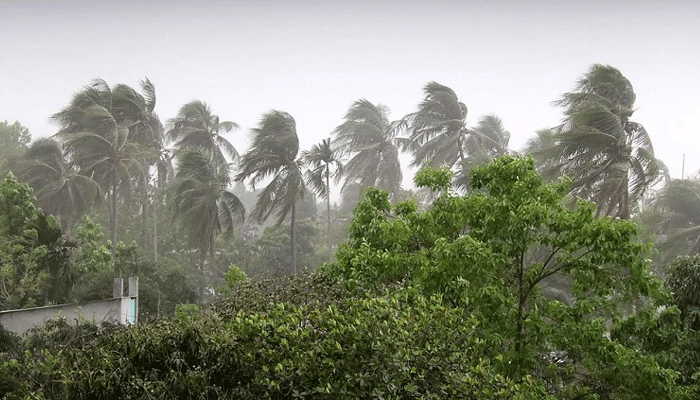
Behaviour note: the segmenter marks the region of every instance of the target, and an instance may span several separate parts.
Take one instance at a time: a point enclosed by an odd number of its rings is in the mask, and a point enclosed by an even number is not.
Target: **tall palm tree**
[[[471,169],[476,166],[481,166],[487,164],[494,159],[511,152],[508,147],[510,137],[510,133],[504,127],[501,119],[494,115],[486,115],[480,119],[476,127],[471,128],[464,144],[464,153],[466,157],[458,161],[458,169],[454,178],[454,186],[465,191],[470,187],[469,183],[470,179]]]
[[[683,255],[695,255],[700,254],[700,180],[674,179],[667,183],[664,187],[651,202],[651,207],[642,212],[642,220],[651,227],[651,231],[659,237],[658,242],[659,249],[664,256],[664,261],[669,261],[676,256]]]
[[[68,106],[51,117],[59,124],[60,130],[55,136],[63,141],[63,146],[70,159],[71,165],[78,167],[80,174],[90,178],[99,184],[107,194],[109,207],[109,216],[112,245],[112,252],[116,252],[118,204],[118,198],[129,199],[132,191],[132,181],[144,174],[143,166],[139,162],[137,155],[140,150],[138,144],[129,140],[129,129],[140,122],[142,110],[139,106],[144,103],[137,92],[125,85],[116,85],[113,91],[104,80],[99,79],[75,95]]]
[[[560,171],[555,167],[558,163],[559,154],[555,153],[556,138],[554,129],[550,128],[545,128],[536,131],[534,136],[527,141],[522,153],[532,155],[538,171],[542,176],[551,180],[560,176]]]
[[[167,134],[171,141],[175,142],[175,148],[179,150],[189,147],[198,146],[212,151],[218,162],[226,163],[226,155],[235,161],[238,157],[238,153],[235,147],[222,135],[238,128],[236,123],[229,121],[220,121],[219,116],[212,114],[210,107],[205,102],[194,100],[182,106],[176,117],[168,120],[168,129]]]
[[[142,94],[136,93],[126,98],[125,104],[130,105],[129,99],[136,99],[139,118],[129,129],[128,140],[137,143],[140,151],[135,155],[143,167],[144,174],[139,176],[140,179],[136,182],[136,192],[139,196],[141,207],[141,236],[140,245],[144,248],[154,246],[154,259],[157,259],[157,254],[155,224],[153,226],[152,234],[149,234],[152,209],[152,200],[155,194],[155,187],[156,183],[163,185],[167,177],[172,175],[172,165],[169,152],[165,147],[165,133],[163,125],[155,112],[156,98],[155,85],[146,77],[140,84]],[[153,182],[153,174],[157,174],[158,180]],[[134,90],[127,87],[127,90]]]
[[[277,217],[276,225],[280,225],[289,214],[290,218],[290,230],[292,265],[294,274],[297,274],[296,251],[296,202],[302,199],[306,191],[302,170],[302,160],[297,158],[299,151],[299,141],[296,130],[296,124],[294,118],[286,112],[272,110],[262,116],[257,128],[252,129],[254,136],[252,147],[241,157],[240,170],[235,179],[241,181],[249,179],[253,190],[256,184],[270,179],[270,181],[258,196],[255,207],[252,212],[252,217],[260,223],[264,221],[274,212]]]
[[[188,147],[181,152],[178,161],[178,170],[173,181],[169,186],[167,192],[171,203],[173,219],[180,221],[189,238],[190,245],[197,249],[199,257],[199,269],[203,271],[206,258],[214,255],[216,237],[221,233],[231,232],[237,220],[242,222],[245,216],[245,208],[239,199],[229,188],[231,181],[229,164],[219,162],[218,158],[212,151],[199,147]]]
[[[52,138],[41,138],[31,144],[19,165],[19,177],[33,188],[39,206],[48,213],[58,217],[63,231],[70,231],[70,228],[90,206],[100,201],[102,196],[99,185],[91,179],[78,173],[77,169],[69,164],[64,157],[61,144]]]
[[[330,177],[333,175],[337,184],[342,174],[342,165],[331,145],[330,139],[323,139],[321,143],[313,145],[311,149],[302,152],[302,156],[304,163],[310,167],[304,174],[307,183],[311,190],[326,200],[327,212],[327,243],[329,255],[329,260],[333,259],[330,239],[331,227],[330,194]]]
[[[426,163],[434,168],[444,164],[451,168],[458,163],[464,164],[468,155],[465,148],[470,132],[467,128],[467,118],[468,110],[465,104],[460,101],[456,93],[450,88],[435,82],[429,82],[424,88],[425,97],[418,107],[418,111],[407,116],[409,136],[414,154],[414,159],[411,165],[416,167]]]
[[[557,163],[553,166],[574,180],[572,192],[576,195],[596,202],[598,214],[629,219],[631,207],[639,202],[647,189],[660,179],[662,169],[660,161],[655,158],[652,144],[647,132],[641,124],[629,120],[634,112],[635,93],[629,80],[618,70],[610,66],[596,64],[578,81],[574,91],[564,94],[561,100],[553,103],[564,110],[564,122],[556,130],[554,153],[557,157]]]
[[[349,183],[356,182],[366,186],[376,186],[389,192],[394,199],[399,195],[402,179],[402,174],[399,156],[400,149],[408,148],[409,143],[407,139],[398,136],[405,127],[404,121],[389,121],[389,108],[383,105],[376,105],[364,99],[359,99],[352,104],[345,117],[345,122],[335,129],[333,143],[340,155],[347,155],[351,158],[345,163],[344,172],[346,179],[344,187]]]

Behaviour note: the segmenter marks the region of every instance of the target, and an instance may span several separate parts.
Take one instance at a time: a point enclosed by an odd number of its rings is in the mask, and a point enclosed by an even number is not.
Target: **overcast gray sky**
[[[341,121],[351,103],[360,97],[390,106],[394,120],[414,110],[422,98],[422,88],[431,79],[454,89],[469,108],[469,125],[475,125],[480,117],[491,112],[501,117],[511,135],[511,148],[519,151],[536,130],[558,124],[562,113],[551,104],[596,62],[617,67],[633,83],[637,96],[635,119],[649,130],[658,157],[668,165],[673,177],[681,176],[682,156],[686,155],[686,176],[700,168],[700,0],[639,1],[623,0],[552,1],[364,1],[270,1],[13,1],[0,0],[0,120],[18,121],[29,128],[33,137],[48,136],[56,132],[48,117],[67,105],[72,95],[95,78],[136,86],[146,76],[156,85],[158,113],[163,121],[173,117],[181,105],[193,99],[205,100],[222,119],[236,121],[243,129],[227,136],[241,152],[247,149],[249,132],[263,113],[274,108],[294,115],[303,149],[325,138]]]

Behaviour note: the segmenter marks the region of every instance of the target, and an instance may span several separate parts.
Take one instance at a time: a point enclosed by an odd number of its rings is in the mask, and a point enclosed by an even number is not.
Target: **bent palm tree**
[[[337,184],[342,174],[342,165],[331,146],[330,139],[323,139],[321,143],[313,145],[311,149],[302,152],[302,157],[305,163],[311,168],[304,173],[307,183],[314,192],[326,200],[327,212],[327,243],[330,261],[332,258],[332,252],[330,240],[331,223],[330,200],[330,177],[333,175]],[[333,168],[334,172],[330,172]]]
[[[557,128],[555,145],[553,151],[557,158],[554,168],[560,169],[563,174],[573,179],[572,193],[597,203],[597,214],[626,219],[630,218],[630,208],[640,200],[647,189],[661,178],[662,163],[655,158],[652,144],[648,134],[642,125],[630,120],[634,112],[635,93],[629,80],[613,67],[596,64],[578,81],[575,91],[566,94],[554,104],[564,109],[564,122]]]
[[[280,225],[289,214],[290,216],[290,229],[292,265],[294,274],[297,274],[296,253],[296,235],[295,231],[296,217],[296,201],[302,199],[306,190],[302,173],[302,162],[297,157],[299,150],[299,141],[296,130],[296,123],[292,116],[285,112],[273,110],[262,116],[257,128],[252,130],[254,137],[252,146],[242,157],[240,171],[235,180],[242,181],[248,179],[254,190],[256,184],[271,178],[270,181],[258,196],[252,215],[254,219],[260,223],[265,221],[272,213],[276,213],[277,219],[276,224]]]
[[[34,189],[38,204],[46,212],[58,217],[63,231],[70,231],[70,228],[90,206],[100,201],[102,196],[99,185],[88,177],[80,175],[77,170],[66,161],[60,143],[51,138],[41,138],[31,144],[20,164],[19,177]]]
[[[168,188],[167,193],[171,201],[173,219],[179,220],[187,233],[190,245],[198,250],[200,271],[204,271],[204,264],[208,256],[213,256],[215,240],[219,234],[231,232],[237,220],[243,221],[245,214],[245,209],[239,198],[232,193],[228,188],[231,182],[229,165],[225,163],[220,163],[212,152],[206,149],[195,147],[191,147],[183,150],[178,161],[178,171],[173,181]]]
[[[182,106],[175,118],[168,120],[168,130],[167,134],[171,141],[175,142],[174,147],[179,150],[189,147],[202,147],[212,152],[216,158],[217,162],[225,163],[225,154],[235,161],[238,157],[238,152],[228,140],[224,138],[222,134],[238,129],[238,125],[230,121],[220,121],[219,116],[212,114],[210,107],[205,102],[194,100]]]
[[[117,85],[113,91],[104,80],[95,80],[92,85],[85,88],[74,96],[70,104],[51,118],[62,127],[54,137],[61,139],[72,166],[76,166],[82,175],[90,178],[99,184],[107,193],[109,200],[109,213],[112,253],[116,250],[117,232],[118,198],[130,198],[133,179],[143,175],[144,171],[137,156],[139,149],[138,144],[128,139],[130,128],[140,121],[141,111],[138,106],[143,101],[136,92],[124,85]]]
[[[693,180],[686,180],[676,179],[669,182],[652,201],[651,207],[642,214],[642,219],[650,226],[653,233],[659,236],[658,247],[664,255],[664,261],[669,261],[676,256],[685,255],[695,255],[700,254],[700,182]]]
[[[399,150],[409,147],[408,139],[397,137],[405,125],[403,121],[389,121],[389,108],[383,105],[376,105],[362,98],[354,102],[345,116],[346,121],[335,129],[333,142],[340,155],[347,155],[351,157],[344,166],[346,181],[343,187],[352,182],[356,182],[366,186],[376,186],[389,192],[394,199],[399,195],[402,179],[402,174],[399,157]]]
[[[476,166],[482,166],[503,155],[510,153],[508,146],[510,134],[504,127],[501,119],[494,115],[488,115],[481,118],[476,126],[470,129],[464,145],[464,153],[466,153],[466,157],[458,162],[458,170],[455,174],[453,185],[460,189],[467,190],[470,186],[469,182],[472,168]]]
[[[457,163],[464,163],[467,157],[465,148],[469,134],[466,121],[468,111],[466,105],[460,101],[455,92],[450,88],[435,82],[429,82],[424,88],[425,97],[418,107],[418,111],[407,116],[409,136],[412,143],[411,147],[414,152],[414,159],[411,166],[418,167],[426,163],[433,167],[445,165],[451,168]]]

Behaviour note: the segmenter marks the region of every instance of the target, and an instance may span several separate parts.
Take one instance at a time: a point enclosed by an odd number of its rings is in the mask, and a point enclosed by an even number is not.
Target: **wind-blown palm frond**
[[[306,190],[302,173],[302,163],[297,157],[299,150],[299,141],[296,130],[296,124],[294,119],[289,113],[273,110],[262,116],[257,128],[251,130],[254,135],[252,146],[241,158],[240,171],[236,176],[237,181],[249,180],[252,187],[261,182],[271,179],[259,195],[251,215],[258,222],[263,222],[274,212],[277,217],[277,225],[281,224],[289,214],[290,218],[290,223],[291,250],[294,275],[296,271],[296,251],[295,232],[296,204],[297,200],[302,200]]]
[[[179,150],[189,147],[202,147],[213,152],[219,162],[226,162],[225,155],[235,161],[239,155],[235,147],[222,135],[238,129],[238,125],[230,121],[220,121],[219,116],[212,114],[210,107],[205,102],[194,100],[182,106],[175,118],[168,120],[168,130],[167,135],[171,141],[175,142],[174,147]]]
[[[399,157],[399,150],[410,146],[409,140],[398,136],[406,128],[405,121],[389,121],[389,108],[383,105],[376,105],[362,98],[354,102],[345,116],[345,122],[336,128],[333,133],[334,138],[332,143],[339,153],[350,157],[344,167],[343,172],[346,178],[344,186],[352,182],[358,182],[365,186],[375,186],[388,191],[395,198],[399,195],[402,179],[402,174]]]
[[[463,163],[466,156],[464,148],[469,134],[466,121],[468,110],[465,104],[461,102],[454,91],[450,88],[435,82],[429,82],[424,88],[425,97],[418,107],[418,111],[407,116],[408,128],[410,133],[411,147],[414,151],[414,159],[411,165],[415,167],[420,166],[426,163],[434,168],[444,164],[452,168],[458,161]]]
[[[550,158],[551,168],[559,168],[562,174],[574,180],[572,192],[576,195],[597,202],[598,214],[629,219],[631,208],[640,201],[646,190],[662,177],[661,162],[655,158],[650,138],[642,125],[628,120],[634,112],[635,95],[630,82],[616,68],[596,64],[579,80],[574,92],[564,94],[560,100],[553,104],[564,108],[564,121],[555,131],[555,144],[547,154],[551,157],[556,154],[556,163]]]

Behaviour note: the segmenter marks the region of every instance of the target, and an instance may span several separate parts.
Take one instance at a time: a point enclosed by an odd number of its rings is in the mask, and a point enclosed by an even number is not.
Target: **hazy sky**
[[[395,120],[414,110],[423,97],[422,86],[433,80],[452,88],[468,106],[470,127],[488,112],[500,116],[511,135],[511,148],[519,151],[536,130],[558,124],[562,114],[551,104],[595,63],[617,66],[635,87],[638,109],[632,118],[648,129],[658,157],[668,165],[674,178],[681,176],[682,156],[686,154],[686,176],[700,168],[700,0],[636,1],[470,1],[268,1],[0,1],[0,120],[18,121],[29,128],[33,137],[48,136],[57,130],[48,117],[68,104],[72,95],[95,78],[136,86],[146,76],[156,85],[158,113],[163,121],[173,117],[181,105],[193,99],[205,100],[222,119],[236,121],[242,129],[227,137],[242,152],[248,147],[249,129],[255,126],[263,113],[273,108],[289,112],[296,120],[303,149],[325,138],[341,121],[351,103],[361,97],[390,107]]]

